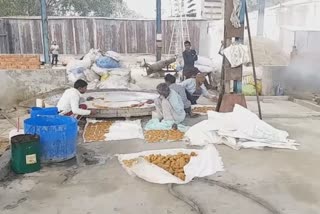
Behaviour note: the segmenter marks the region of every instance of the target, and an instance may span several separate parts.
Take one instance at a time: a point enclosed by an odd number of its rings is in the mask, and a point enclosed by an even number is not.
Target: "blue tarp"
[[[101,57],[96,60],[96,63],[98,67],[103,68],[119,68],[120,66],[120,64],[115,60],[109,57],[103,56],[105,57]]]
[[[146,130],[168,130],[172,129],[172,125],[174,124],[174,121],[168,121],[162,120],[160,123],[159,119],[152,119],[146,124],[145,129]],[[178,129],[183,132],[185,132],[187,131],[189,127],[185,126],[181,124],[178,124]]]

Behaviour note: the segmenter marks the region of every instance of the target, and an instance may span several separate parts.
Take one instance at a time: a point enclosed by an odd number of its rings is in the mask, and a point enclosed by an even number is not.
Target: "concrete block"
[[[263,102],[266,103],[273,103],[275,101],[272,99],[263,99]]]
[[[9,150],[5,152],[0,158],[0,181],[4,179],[9,173],[10,171],[10,164],[11,154],[11,150]]]
[[[320,112],[320,106],[310,101],[298,99],[294,99],[294,102],[305,107],[315,111]]]

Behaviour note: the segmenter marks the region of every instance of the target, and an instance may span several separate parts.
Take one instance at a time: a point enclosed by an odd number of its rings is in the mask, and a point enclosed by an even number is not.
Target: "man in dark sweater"
[[[191,49],[191,42],[189,41],[185,41],[184,43],[185,47],[185,51],[183,52],[184,66],[183,70],[183,74],[187,79],[193,77],[198,73],[199,73],[199,71],[194,65],[196,60],[197,62],[198,58],[197,54],[195,50]]]

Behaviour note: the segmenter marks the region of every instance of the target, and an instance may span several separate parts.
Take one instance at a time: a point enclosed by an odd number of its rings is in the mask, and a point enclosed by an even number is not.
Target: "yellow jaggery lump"
[[[166,141],[179,141],[183,139],[184,135],[184,133],[178,130],[149,130],[145,132],[145,140],[149,143],[154,143]]]
[[[204,106],[202,107],[197,107],[193,108],[192,112],[195,113],[207,113],[209,111],[215,111],[215,108],[213,107],[208,106]]]
[[[84,132],[84,138],[86,142],[100,141],[104,141],[105,139],[105,134],[109,133],[110,128],[113,123],[113,121],[103,121],[99,122],[90,122],[88,123]]]
[[[174,155],[167,155],[153,154],[146,156],[141,157],[143,158],[147,161],[152,164],[154,164],[170,173],[171,174],[179,178],[184,181],[185,181],[186,176],[184,171],[184,167],[189,163],[192,157],[196,157],[198,153],[192,152],[189,154],[184,154],[186,153],[179,152],[178,154]],[[135,159],[127,160],[122,160],[123,164],[130,168],[139,161],[136,157]]]

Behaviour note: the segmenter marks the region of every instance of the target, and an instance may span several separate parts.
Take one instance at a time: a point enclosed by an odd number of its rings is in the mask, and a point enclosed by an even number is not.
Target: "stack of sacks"
[[[109,51],[104,54],[102,54],[100,50],[96,49],[89,50],[89,53],[81,60],[72,60],[68,63],[67,68],[68,80],[72,85],[77,79],[82,79],[88,82],[88,89],[92,90],[97,89],[113,89],[117,88],[124,89],[132,88],[132,85],[130,84],[131,78],[131,70],[127,68],[120,68],[121,64],[121,55],[113,51]]]

